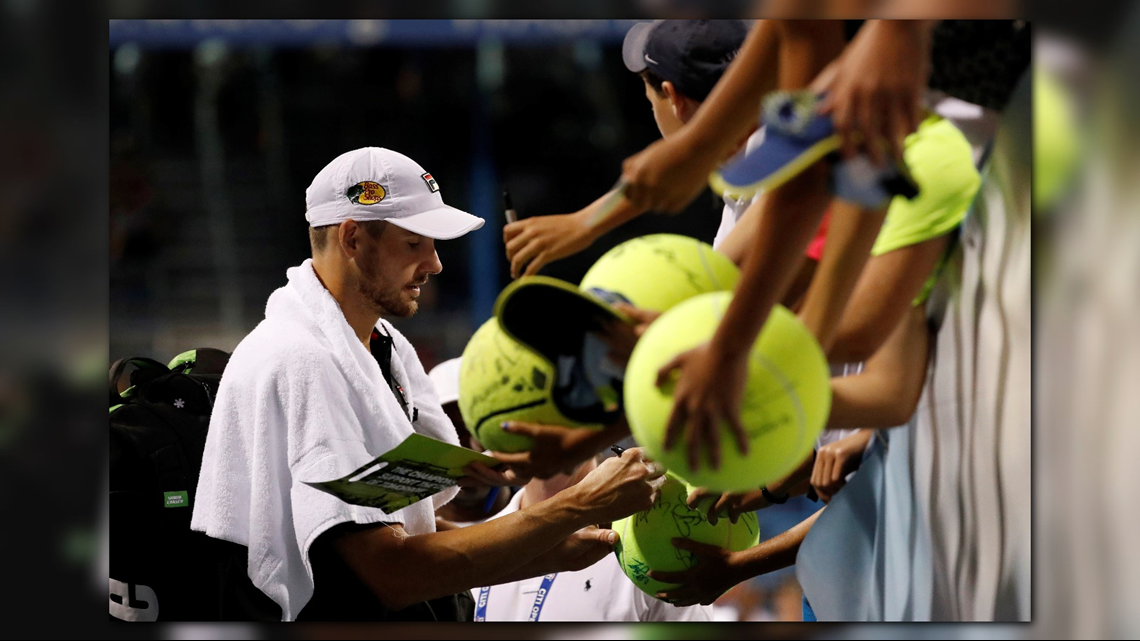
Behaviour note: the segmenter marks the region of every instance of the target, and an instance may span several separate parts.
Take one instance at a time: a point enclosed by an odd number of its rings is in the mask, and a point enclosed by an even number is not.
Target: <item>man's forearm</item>
[[[399,609],[420,601],[441,597],[478,586],[499,583],[555,546],[572,533],[589,524],[591,516],[584,511],[572,490],[519,512],[466,528],[408,537],[402,530],[381,527],[342,536],[333,542],[336,548],[388,608]]]
[[[502,574],[494,581],[488,584],[493,585],[515,582],[564,570],[565,561],[552,550],[549,550],[513,570]]]
[[[442,590],[440,594],[449,594],[461,589],[500,582],[498,577],[521,567],[552,548],[569,535],[590,523],[569,492],[562,496],[556,497],[503,517],[458,530],[437,533],[423,537],[410,537],[405,540],[404,551],[422,555],[437,568],[446,568],[446,573],[462,585]],[[435,584],[444,579],[440,576],[425,577],[427,584]],[[420,571],[426,571],[429,565],[424,565]]]

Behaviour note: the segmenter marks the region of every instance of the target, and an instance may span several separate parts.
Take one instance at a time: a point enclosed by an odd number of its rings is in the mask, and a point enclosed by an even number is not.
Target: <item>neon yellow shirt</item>
[[[871,256],[877,256],[944,235],[959,225],[964,218],[980,186],[980,177],[974,165],[971,146],[960,131],[950,122],[937,115],[929,115],[905,141],[904,158],[913,177],[920,187],[920,193],[912,201],[900,196],[894,198],[890,205],[881,230],[871,251]],[[928,297],[945,262],[945,257],[939,263],[914,301],[915,305],[921,304]]]

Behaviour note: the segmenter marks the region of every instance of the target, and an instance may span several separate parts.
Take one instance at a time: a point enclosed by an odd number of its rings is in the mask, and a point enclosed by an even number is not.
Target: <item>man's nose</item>
[[[434,275],[442,272],[442,265],[437,252],[433,250],[430,259],[426,261],[425,270],[426,272]]]

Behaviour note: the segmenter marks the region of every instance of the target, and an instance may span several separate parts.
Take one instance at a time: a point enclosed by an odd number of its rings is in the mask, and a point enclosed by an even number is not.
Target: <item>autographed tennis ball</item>
[[[459,385],[459,409],[469,431],[487,449],[503,452],[517,452],[529,450],[535,444],[530,437],[502,432],[501,423],[508,421],[520,421],[562,426],[599,428],[603,426],[576,422],[563,415],[553,400],[552,392],[555,381],[555,371],[550,362],[506,334],[496,318],[491,318],[473,335],[463,353]]]
[[[738,552],[756,545],[759,540],[759,526],[755,512],[744,513],[734,525],[727,519],[720,519],[713,526],[701,512],[687,507],[686,499],[692,488],[675,475],[667,472],[665,484],[661,487],[657,501],[650,509],[614,522],[611,527],[619,534],[614,552],[623,571],[639,589],[651,595],[677,586],[649,578],[647,574],[650,570],[675,572],[694,567],[698,560],[691,552],[677,548],[672,543],[673,538],[687,538]]]
[[[730,292],[716,292],[693,297],[665,313],[648,328],[631,355],[624,383],[626,410],[632,434],[649,455],[688,482],[712,490],[738,492],[756,489],[791,472],[810,452],[829,415],[831,398],[829,368],[821,348],[805,326],[785,307],[775,306],[748,356],[747,377],[741,405],[741,418],[750,446],[746,455],[740,453],[726,421],[721,426],[720,469],[712,470],[703,449],[700,469],[690,469],[683,437],[669,451],[664,448],[665,427],[673,408],[673,381],[656,387],[657,370],[678,354],[710,340],[731,300]]]
[[[604,254],[588,271],[579,285],[580,289],[594,293],[611,302],[627,302],[639,308],[663,312],[678,303],[699,294],[716,291],[732,291],[739,278],[739,271],[730,259],[707,244],[689,237],[672,234],[654,234],[636,238],[618,245]]]

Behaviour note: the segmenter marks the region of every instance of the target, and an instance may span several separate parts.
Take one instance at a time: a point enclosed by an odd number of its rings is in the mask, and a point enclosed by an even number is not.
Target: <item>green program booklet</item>
[[[412,434],[398,446],[343,478],[321,482],[305,482],[310,486],[329,493],[350,504],[381,509],[384,513],[390,513],[408,506],[457,484],[457,480],[464,475],[463,468],[475,460],[492,468],[501,464],[498,460],[475,451],[443,442],[418,434]]]

